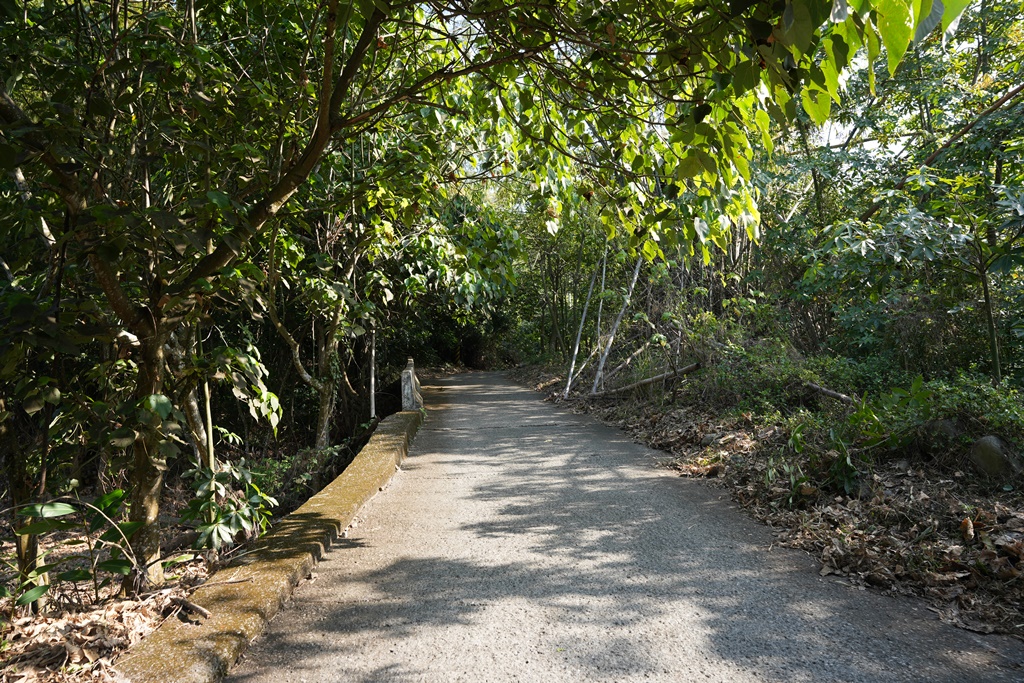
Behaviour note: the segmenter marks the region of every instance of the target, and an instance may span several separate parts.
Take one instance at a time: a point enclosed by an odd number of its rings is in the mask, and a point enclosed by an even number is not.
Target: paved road
[[[920,603],[859,591],[818,576],[815,564],[804,553],[773,548],[770,532],[735,510],[721,492],[654,467],[661,454],[631,443],[624,434],[541,402],[534,393],[510,384],[496,373],[468,373],[437,382],[426,390],[430,414],[401,473],[361,513],[359,522],[318,567],[317,579],[304,585],[229,677],[235,683],[395,681],[817,681],[1024,681],[1024,646],[1015,640],[974,634],[943,625]]]

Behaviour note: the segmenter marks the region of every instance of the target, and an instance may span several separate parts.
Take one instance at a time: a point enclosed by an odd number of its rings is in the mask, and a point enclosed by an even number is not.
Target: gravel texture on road
[[[817,575],[818,565],[805,553],[774,547],[771,531],[746,517],[719,491],[655,466],[665,455],[630,442],[626,434],[542,402],[537,394],[512,384],[496,373],[465,373],[425,385],[428,416],[400,473],[360,513],[358,522],[335,546],[228,678],[235,683],[386,681],[786,681],[1024,681],[1024,644],[1005,637],[979,635],[942,624],[921,602],[884,596]]]

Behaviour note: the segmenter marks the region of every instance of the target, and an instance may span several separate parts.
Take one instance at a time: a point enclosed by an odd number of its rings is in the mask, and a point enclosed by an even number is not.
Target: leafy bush
[[[805,385],[806,381],[817,381],[817,377],[809,370],[801,357],[784,341],[774,338],[767,338],[744,345],[737,343],[715,345],[716,357],[709,363],[705,363],[706,369],[694,382],[693,391],[699,391],[702,399],[722,407],[733,406],[742,412],[769,413],[777,410],[786,414],[803,405],[809,399]]]
[[[16,605],[27,605],[40,599],[57,585],[65,583],[76,584],[83,582],[90,582],[96,600],[100,600],[100,591],[110,583],[115,576],[125,576],[138,567],[127,541],[139,526],[138,522],[118,522],[125,493],[120,488],[105,494],[90,504],[73,497],[63,497],[43,503],[24,506],[17,510],[16,515],[30,522],[16,529],[16,535],[54,536],[53,542],[44,545],[48,548],[40,552],[38,565],[26,575],[17,578],[13,591],[6,586],[0,584],[0,597],[16,596]],[[45,557],[69,547],[82,548],[79,552],[63,554],[46,564]]]
[[[277,500],[263,493],[253,480],[253,476],[243,458],[238,464],[220,463],[215,471],[207,467],[195,468],[184,475],[195,477],[194,487],[196,494],[182,514],[182,519],[198,522],[199,537],[196,541],[196,547],[208,547],[218,550],[226,546],[234,545],[242,535],[247,537],[258,536],[267,528],[271,514],[270,510],[278,505]]]

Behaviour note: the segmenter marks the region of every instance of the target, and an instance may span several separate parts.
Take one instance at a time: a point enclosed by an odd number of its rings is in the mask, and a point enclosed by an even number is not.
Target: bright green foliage
[[[215,424],[205,414],[205,388],[230,377],[233,394],[278,434],[312,421],[317,449],[337,439],[331,428],[350,436],[364,419],[369,359],[397,316],[421,306],[461,323],[483,314],[515,281],[524,205],[544,206],[543,230],[553,239],[575,220],[593,263],[594,230],[615,247],[614,262],[697,256],[705,268],[741,241],[749,247],[762,231],[756,161],[773,150],[775,126],[824,121],[840,102],[840,80],[864,45],[871,64],[885,46],[891,74],[913,37],[930,23],[931,9],[890,0],[874,6],[800,0],[774,5],[741,1],[641,0],[524,5],[495,0],[421,5],[256,2],[121,4],[32,0],[0,12],[0,150],[3,275],[0,437],[18,504],[37,502],[86,453],[131,480],[135,551],[151,582],[159,582],[159,492],[183,445],[209,459]],[[498,181],[503,176],[530,189],[520,205],[495,213],[485,194],[459,199],[459,185]],[[580,305],[577,295],[552,294],[575,275],[545,285],[552,327],[563,340]],[[958,12],[951,4],[941,17],[946,28]]]
[[[187,471],[184,476],[195,478],[194,486],[196,496],[182,513],[182,519],[196,521],[199,534],[195,543],[195,547],[209,547],[215,550],[226,549],[243,539],[258,536],[267,528],[271,515],[271,509],[279,505],[274,498],[263,493],[253,479],[253,474],[242,460],[237,463],[223,465],[215,471],[202,467]]]
[[[666,169],[686,182],[641,201],[619,189],[643,184],[625,170],[608,179],[596,171],[578,169],[577,201],[565,192],[559,217],[563,230],[605,197],[615,212],[608,287],[597,286],[587,316],[581,311],[595,263],[601,275],[602,253],[587,249],[576,274],[551,295],[575,302],[564,329],[582,329],[580,353],[563,365],[581,373],[574,386],[590,386],[599,342],[610,338],[609,312],[597,323],[596,302],[618,309],[637,253],[665,258],[660,268],[645,266],[608,360],[607,401],[643,394],[665,403],[664,411],[708,409],[772,434],[781,433],[789,443],[764,472],[789,493],[788,504],[800,504],[802,483],[857,495],[878,461],[897,456],[955,472],[963,469],[973,439],[996,434],[1018,451],[1024,442],[1017,393],[1024,378],[1022,254],[1024,173],[1020,128],[1024,98],[1019,76],[1024,65],[1024,6],[1017,0],[978,3],[880,2],[832,3],[829,26],[804,47],[800,26],[816,25],[816,7],[791,3],[762,32],[767,48],[788,39],[789,69],[801,73],[800,90],[772,87],[779,74],[765,73],[750,116],[729,115],[744,123],[744,154],[709,152],[723,123],[714,107],[684,108],[693,117],[680,150],[666,151],[673,140],[651,134],[641,153]],[[573,261],[578,243],[537,240],[524,267],[535,284],[515,309],[526,317],[517,332],[532,339],[551,324],[541,297],[545,262]],[[631,222],[648,207],[672,208],[645,232]],[[937,420],[956,438],[929,444]],[[712,129],[709,148],[693,144],[706,121]],[[744,213],[729,213],[746,191],[754,201]],[[697,362],[703,366],[679,379],[672,374]],[[800,62],[802,50],[817,50],[814,62]],[[557,344],[547,344],[546,357],[560,360]],[[621,142],[633,140],[625,124],[617,130]],[[721,180],[732,170],[740,180],[729,185]],[[725,100],[738,107],[735,90]],[[732,71],[731,89],[742,76]],[[764,137],[754,124],[764,119]],[[609,149],[594,139],[599,154]]]

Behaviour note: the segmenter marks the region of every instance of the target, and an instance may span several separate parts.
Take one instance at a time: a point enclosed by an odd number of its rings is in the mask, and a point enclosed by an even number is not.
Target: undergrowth
[[[1012,471],[994,478],[975,471],[968,454],[980,437],[998,437],[1012,455],[1024,445],[1024,407],[1016,387],[993,387],[988,377],[966,372],[926,378],[879,366],[877,357],[864,361],[829,355],[805,357],[780,339],[729,340],[720,335],[690,350],[703,364],[697,373],[607,398],[569,397],[573,410],[591,413],[630,432],[635,439],[673,455],[672,464],[683,476],[700,477],[731,489],[733,496],[756,517],[779,529],[782,543],[809,551],[822,562],[822,574],[834,574],[847,583],[927,597],[944,620],[975,631],[1000,631],[1024,638],[1022,576],[1024,572],[1024,500],[1021,477]],[[561,369],[533,367],[513,371],[513,377],[550,393],[558,401],[565,381]],[[640,378],[636,374],[615,379],[620,387]],[[826,395],[814,387],[828,389],[846,399]]]

